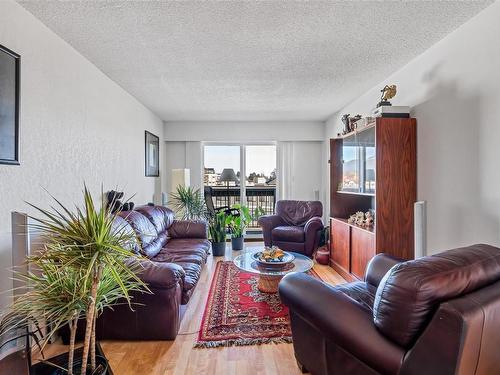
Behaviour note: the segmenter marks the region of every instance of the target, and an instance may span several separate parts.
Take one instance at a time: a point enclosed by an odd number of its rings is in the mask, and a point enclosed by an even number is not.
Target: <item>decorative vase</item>
[[[212,242],[212,250],[213,256],[224,256],[225,254],[226,243],[224,242]]]
[[[231,240],[232,250],[242,250],[244,246],[244,237],[242,236],[240,237],[232,237]]]
[[[329,265],[330,253],[328,246],[326,244],[318,249],[315,255],[315,260],[316,258],[317,263],[324,265]]]

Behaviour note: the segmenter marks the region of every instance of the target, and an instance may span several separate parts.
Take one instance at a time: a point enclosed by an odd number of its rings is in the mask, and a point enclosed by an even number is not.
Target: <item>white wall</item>
[[[324,122],[243,122],[166,122],[164,135],[166,141],[228,141],[232,142],[251,141],[322,141],[324,138]]]
[[[368,114],[379,99],[381,86],[394,83],[399,89],[393,105],[412,105],[412,116],[417,118],[418,140],[418,199],[428,201],[428,252],[433,253],[445,249],[478,242],[483,242],[500,245],[500,170],[498,165],[500,160],[500,26],[500,2],[496,2],[401,69],[330,118],[326,126],[326,138],[335,137],[341,127],[340,116],[344,113],[357,114]]]
[[[202,166],[201,162],[202,158],[201,142],[195,141],[186,142],[186,141],[168,141],[164,143],[165,156],[164,170],[163,174],[165,175],[165,192],[170,193],[171,191],[171,187],[172,169],[177,169],[188,168],[190,171],[190,182],[191,186],[199,188],[201,187],[202,177]]]
[[[14,1],[1,1],[0,6],[0,43],[21,55],[20,166],[0,165],[0,290],[11,288],[10,273],[7,269],[11,266],[11,233],[10,212],[14,210],[29,211],[24,200],[46,207],[50,201],[42,186],[67,204],[79,203],[84,180],[97,194],[102,182],[105,189],[117,187],[129,194],[137,193],[133,201],[143,203],[160,198],[161,182],[159,178],[144,177],[144,131],[148,130],[163,139],[163,122],[106,76],[87,60]],[[0,294],[0,307],[5,306],[9,298],[7,294]]]
[[[284,161],[285,166],[287,163],[291,171],[286,189],[284,198],[288,199],[305,200],[323,200],[323,190],[321,185],[323,168],[321,164],[322,160],[322,143],[317,141],[298,141],[294,142],[289,142],[291,147],[291,152]]]

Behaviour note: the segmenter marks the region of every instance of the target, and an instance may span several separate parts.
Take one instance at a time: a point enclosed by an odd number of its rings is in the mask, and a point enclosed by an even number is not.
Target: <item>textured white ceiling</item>
[[[19,1],[22,5],[91,61],[112,79],[165,120],[322,120],[402,66],[487,6],[492,1],[338,2],[207,2],[55,1]]]

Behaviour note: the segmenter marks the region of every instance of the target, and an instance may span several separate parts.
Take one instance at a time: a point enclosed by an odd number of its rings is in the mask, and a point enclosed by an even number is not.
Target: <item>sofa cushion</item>
[[[276,214],[280,216],[287,224],[294,226],[304,226],[308,220],[314,217],[322,217],[323,213],[323,209],[321,201],[307,201],[285,200],[281,200],[276,203]]]
[[[210,248],[210,241],[202,239],[169,239],[165,245],[158,254],[151,259],[153,262],[161,262],[174,263],[182,267],[185,272],[185,277],[183,285],[182,301],[183,305],[187,303],[201,275],[201,271],[203,266],[206,262]]]
[[[201,265],[189,262],[177,262],[175,263],[182,267],[185,272],[184,291],[187,291],[195,287],[199,279],[201,274],[202,267]]]
[[[169,236],[172,238],[202,239],[207,239],[208,225],[207,220],[175,220],[169,228]]]
[[[441,303],[461,296],[500,280],[500,249],[492,246],[480,244],[462,248],[456,249],[398,264],[391,268],[383,278],[378,286],[374,303],[373,316],[376,327],[385,335],[398,344],[407,348],[411,346]]]
[[[209,240],[203,239],[192,239],[183,238],[179,239],[170,239],[165,246],[165,249],[172,252],[180,252],[184,251],[193,252],[200,252],[205,257],[208,255],[211,248],[211,244]]]
[[[167,232],[162,232],[164,233],[159,234],[155,239],[145,246],[143,246],[141,252],[146,256],[151,259],[159,254],[161,250],[167,242],[168,241]]]
[[[160,251],[167,241],[166,233],[160,236],[158,236],[156,229],[150,220],[139,212],[137,211],[123,211],[117,214],[127,221],[133,229],[137,236],[143,254],[149,257],[154,257]]]
[[[174,220],[174,215],[173,211],[168,208],[161,206],[153,206],[145,205],[134,208],[139,212],[150,220],[159,234],[165,232],[172,224]]]
[[[139,246],[137,242],[137,238],[135,232],[128,222],[122,217],[117,215],[114,219],[112,226],[112,230],[115,234],[130,237],[130,241],[124,246],[126,249],[131,251],[136,254],[139,254]]]
[[[170,239],[159,253],[151,260],[159,262],[190,262],[202,265],[205,263],[210,249],[210,242],[206,240]]]
[[[278,226],[272,230],[272,236],[273,240],[279,241],[292,242],[304,242],[305,237],[304,228],[297,226]]]

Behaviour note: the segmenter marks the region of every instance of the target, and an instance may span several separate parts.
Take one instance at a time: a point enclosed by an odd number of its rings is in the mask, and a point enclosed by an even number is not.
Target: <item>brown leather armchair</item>
[[[374,257],[367,268],[365,280],[332,287],[304,274],[289,274],[280,283],[279,290],[282,300],[290,309],[294,349],[298,364],[315,375],[340,374],[457,375],[479,375],[500,374],[500,361],[497,354],[500,344],[500,248],[482,244],[447,251],[436,255],[405,262],[383,254]]]
[[[262,229],[263,233],[264,242],[266,246],[277,246],[285,250],[301,253],[311,257],[319,245],[320,238],[323,227],[323,223],[321,218],[323,213],[322,203],[318,201],[309,201],[281,200],[276,203],[276,214],[261,216],[258,221]]]

